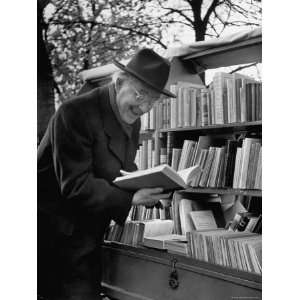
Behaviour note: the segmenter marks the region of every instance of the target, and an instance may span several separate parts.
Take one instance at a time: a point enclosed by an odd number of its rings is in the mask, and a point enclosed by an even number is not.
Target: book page
[[[182,178],[186,185],[189,185],[193,179],[198,173],[200,170],[200,166],[198,165],[191,167],[178,171],[177,172],[178,175]]]

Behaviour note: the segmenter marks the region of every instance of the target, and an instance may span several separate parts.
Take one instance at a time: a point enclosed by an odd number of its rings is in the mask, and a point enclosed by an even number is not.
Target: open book
[[[114,184],[115,184],[121,188],[134,191],[143,188],[148,188],[161,187],[165,190],[179,189],[186,188],[200,170],[200,166],[199,165],[188,168],[177,172],[168,165],[167,164],[163,164],[150,169],[136,171],[128,174],[124,176],[118,177],[114,180]]]

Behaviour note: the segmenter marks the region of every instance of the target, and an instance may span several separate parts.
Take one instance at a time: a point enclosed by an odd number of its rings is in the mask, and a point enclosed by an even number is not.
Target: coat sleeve
[[[51,133],[53,159],[55,172],[62,195],[66,202],[65,206],[80,212],[87,213],[92,215],[109,214],[111,218],[120,224],[125,221],[131,206],[133,193],[122,190],[112,185],[104,179],[95,177],[92,170],[92,147],[93,141],[92,132],[89,130],[88,125],[81,116],[81,112],[70,105],[66,106],[62,105],[53,121]]]

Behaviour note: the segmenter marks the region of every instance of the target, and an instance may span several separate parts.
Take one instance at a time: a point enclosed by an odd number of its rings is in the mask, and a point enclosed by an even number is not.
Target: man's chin
[[[123,117],[123,121],[128,124],[130,125],[134,123],[139,117],[140,116],[134,115],[130,115],[132,116],[127,115],[124,119]]]

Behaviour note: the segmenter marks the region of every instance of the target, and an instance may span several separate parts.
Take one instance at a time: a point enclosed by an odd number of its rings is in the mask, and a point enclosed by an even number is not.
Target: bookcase
[[[125,300],[134,299],[148,300],[153,299],[170,299],[174,300],[191,299],[261,299],[261,287],[262,276],[254,273],[228,268],[183,256],[141,247],[134,247],[116,243],[106,242],[102,245],[103,259],[103,273],[102,284],[106,294],[114,298]],[[202,83],[198,74],[208,69],[246,63],[261,62],[261,48],[262,42],[261,35],[255,35],[248,38],[238,39],[233,41],[183,55],[171,58],[171,73],[166,87],[170,88],[173,83],[180,81],[197,84]],[[241,136],[257,136],[261,138],[262,126],[262,120],[251,120],[253,121],[236,122],[199,126],[175,128],[162,128],[141,131],[140,141],[151,138],[153,139],[155,147],[166,146],[169,139],[182,144],[184,139],[196,140],[198,136],[202,135],[226,139]],[[203,194],[231,195],[238,197],[253,197],[261,208],[262,190],[256,189],[215,187],[195,187],[180,191],[184,195],[193,196]],[[83,90],[89,85],[96,86],[106,81],[110,74],[117,70],[115,66],[109,64],[102,72],[101,68],[91,76],[82,78],[87,80]]]

